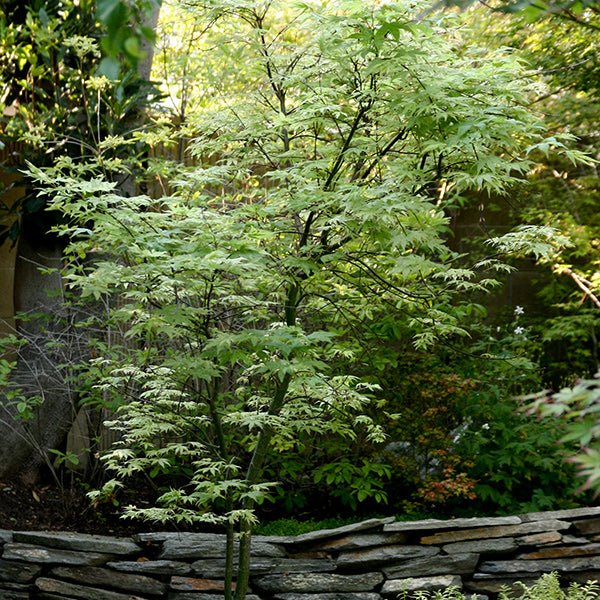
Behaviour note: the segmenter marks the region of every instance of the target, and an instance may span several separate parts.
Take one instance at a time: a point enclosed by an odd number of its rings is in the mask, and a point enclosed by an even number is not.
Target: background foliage
[[[111,408],[121,441],[105,458],[116,477],[94,496],[96,502],[122,503],[128,486],[147,486],[153,503],[127,509],[135,516],[251,526],[256,502],[262,515],[310,517],[315,504],[334,516],[395,512],[449,516],[466,512],[518,512],[573,505],[573,468],[563,460],[574,448],[555,449],[565,430],[554,422],[538,422],[519,412],[516,397],[593,373],[597,367],[597,242],[595,165],[580,152],[595,156],[597,79],[593,28],[559,16],[537,22],[473,9],[459,14],[414,12],[404,5],[346,2],[330,5],[227,2],[165,5],[158,33],[154,77],[161,84],[150,88],[133,72],[146,36],[134,12],[121,30],[122,3],[102,2],[94,20],[82,5],[62,5],[64,21],[40,6],[2,23],[2,69],[16,76],[2,98],[18,112],[5,120],[4,133],[29,143],[27,179],[36,182],[5,235],[16,240],[26,211],[40,215],[42,230],[57,222],[66,246],[65,278],[80,299],[106,303],[109,313],[90,310],[83,327],[105,332],[89,340],[91,362],[61,365],[81,386],[81,403],[91,410]],[[539,276],[532,305],[485,309],[495,278],[524,256],[537,260]],[[523,227],[503,236],[489,229],[461,255],[452,240],[455,216],[477,204],[500,207]],[[39,399],[17,397],[27,415]],[[115,47],[98,36],[116,28]],[[593,23],[594,14],[583,11],[577,17]]]

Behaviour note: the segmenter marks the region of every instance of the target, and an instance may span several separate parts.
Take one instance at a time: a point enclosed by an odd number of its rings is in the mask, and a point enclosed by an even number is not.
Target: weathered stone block
[[[194,592],[224,591],[224,580],[189,578],[191,577],[172,576],[170,584],[170,588],[175,591]],[[236,587],[234,583],[232,587]]]
[[[482,563],[477,569],[482,573],[502,574],[529,573],[540,573],[556,571],[563,572],[590,570],[600,570],[600,556],[592,556],[586,557],[555,559],[522,560],[491,561]]]
[[[490,527],[480,527],[472,529],[444,532],[421,538],[420,542],[425,545],[436,544],[444,544],[468,540],[491,538],[508,537],[533,533],[564,530],[568,529],[572,525],[568,521],[547,520],[545,521],[535,521],[518,525],[509,525]]]
[[[540,549],[532,552],[520,554],[515,558],[522,560],[549,559],[559,558],[596,555],[600,554],[600,544],[589,544],[587,545],[564,547],[553,547]]]
[[[510,597],[518,598],[522,596],[523,589],[523,585],[530,586],[534,584],[537,578],[533,577],[523,577],[519,578],[522,585],[518,584],[510,579],[497,578],[497,579],[463,581],[464,588],[471,592],[479,594],[491,594],[496,595],[503,589],[507,589],[511,593]]]
[[[562,543],[566,545],[572,545],[579,544],[583,545],[588,544],[590,540],[585,537],[580,537],[572,535],[568,535],[562,534]],[[591,541],[600,541],[593,537]]]
[[[295,572],[327,572],[334,571],[336,567],[335,562],[329,558],[317,559],[286,559],[262,557],[252,557],[250,564],[250,573],[254,575],[272,573]],[[216,578],[223,578],[225,575],[225,563],[223,559],[202,559],[192,563],[192,569],[195,574],[205,577]],[[234,574],[237,574],[237,565],[234,563]]]
[[[114,560],[115,556],[93,552],[79,552],[34,546],[24,544],[11,543],[4,545],[3,559],[8,560],[23,561],[32,563],[97,566],[102,565],[110,560]]]
[[[388,564],[401,561],[413,560],[422,557],[430,557],[439,554],[440,550],[436,547],[408,546],[395,545],[368,549],[360,551],[346,552],[341,553],[338,557],[336,563],[339,569],[358,568],[368,568],[383,564]]]
[[[399,594],[405,591],[409,593],[419,591],[436,591],[445,589],[451,587],[462,589],[462,582],[460,576],[450,575],[443,575],[439,576],[426,577],[418,578],[390,579],[385,582],[381,590],[381,594]]]
[[[201,593],[185,592],[170,592],[167,597],[168,600],[224,600],[224,594]],[[252,594],[247,594],[245,600],[262,600],[259,596]]]
[[[30,593],[26,590],[20,591],[11,589],[7,589],[0,585],[0,600],[30,600]],[[60,600],[64,600],[64,596],[63,598]]]
[[[527,513],[518,515],[522,522],[527,522],[552,519],[562,519],[566,520],[577,519],[581,519],[587,517],[600,516],[600,507],[583,507],[585,508],[569,509],[543,512]]]
[[[257,542],[274,544],[277,545],[287,545],[295,543],[295,536],[288,536],[266,535],[253,535],[252,540]]]
[[[108,569],[96,567],[56,567],[51,570],[50,575],[53,577],[75,582],[83,582],[87,585],[113,588],[118,590],[134,592],[142,594],[157,595],[161,595],[165,593],[167,588],[165,584],[157,580],[147,576],[118,572]]]
[[[555,530],[551,532],[532,534],[515,538],[517,545],[522,546],[541,546],[549,544],[555,544],[563,540],[563,536]],[[583,541],[587,544],[587,539]]]
[[[405,543],[408,537],[406,533],[402,532],[363,534],[352,535],[325,541],[313,547],[315,549],[337,552],[377,546],[386,546]]]
[[[148,561],[130,561],[108,562],[105,567],[119,571],[141,574],[152,575],[188,575],[192,573],[192,568],[190,564],[183,562],[163,560]]]
[[[387,525],[394,521],[394,517],[379,519],[370,519],[365,521],[344,526],[338,528],[316,531],[298,535],[294,539],[294,544],[310,544],[333,538],[342,537],[359,531],[378,530],[382,530]]]
[[[478,554],[465,553],[467,554],[441,555],[421,558],[397,565],[384,566],[382,570],[388,579],[396,579],[414,577],[421,577],[451,573],[455,575],[472,574],[477,564],[479,558]]]
[[[561,581],[568,583],[576,583],[584,585],[592,581],[596,581],[597,582],[600,578],[598,571],[577,571],[579,572],[561,573]]]
[[[158,559],[169,560],[193,559],[206,558],[215,558],[224,557],[226,553],[226,543],[225,536],[219,536],[219,538],[214,540],[208,539],[203,540],[189,539],[178,539],[172,538],[165,541]],[[273,544],[253,541],[252,546],[252,556],[285,557],[285,552],[279,547]],[[235,545],[236,553],[239,543],[237,539]]]
[[[333,593],[305,594],[306,593],[286,593],[276,594],[273,596],[274,600],[381,600],[381,595],[374,592],[363,592],[359,593],[345,592],[335,592]]]
[[[575,521],[574,525],[578,532],[585,535],[597,534],[600,533],[600,518],[596,518],[592,519],[588,519],[580,521]]]
[[[521,519],[516,516],[510,516],[506,517],[470,518],[463,518],[444,520],[432,519],[410,522],[395,522],[384,526],[384,532],[390,532],[403,531],[407,532],[418,531],[438,531],[442,529],[456,529],[490,527],[504,525],[517,525],[521,523]]]
[[[217,542],[225,539],[225,535],[218,533],[203,533],[181,532],[146,532],[132,535],[132,540],[140,544],[153,543],[162,543],[166,541],[175,541],[182,544],[198,544],[206,542]]]
[[[6,530],[0,529],[0,545],[3,544],[14,541],[13,540],[13,535],[12,531],[8,531]]]
[[[491,539],[486,539],[452,543],[443,546],[443,551],[448,554],[463,553],[495,553],[499,554],[512,552],[517,549],[517,544],[514,538],[493,538]]]
[[[300,574],[286,573],[279,575],[269,575],[253,579],[253,586],[265,592],[274,593],[304,592],[314,594],[320,592],[330,593],[335,592],[366,592],[371,591],[383,581],[382,573],[370,573],[350,575],[330,574]]]
[[[58,594],[73,598],[85,600],[144,600],[142,597],[127,594],[123,594],[107,590],[68,583],[63,581],[46,578],[39,578],[36,582],[36,586],[41,592]]]
[[[41,573],[42,569],[39,565],[30,564],[0,560],[0,581],[20,583],[28,583],[34,580]]]
[[[68,532],[14,532],[14,542],[39,546],[69,550],[110,554],[119,555],[133,555],[141,553],[141,548],[129,538],[114,538],[106,536],[81,534]]]

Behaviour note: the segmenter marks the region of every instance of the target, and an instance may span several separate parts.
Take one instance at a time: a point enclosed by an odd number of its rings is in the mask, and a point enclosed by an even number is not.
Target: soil
[[[173,529],[168,526],[154,526],[149,523],[122,519],[117,508],[110,504],[93,508],[83,490],[61,489],[51,485],[29,486],[17,481],[0,481],[0,529],[19,531],[76,531],[80,533],[86,533],[116,536],[126,536],[155,529],[166,530]]]

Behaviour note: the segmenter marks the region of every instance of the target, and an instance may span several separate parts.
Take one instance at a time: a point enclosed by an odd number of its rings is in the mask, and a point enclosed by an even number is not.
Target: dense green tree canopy
[[[489,242],[491,256],[481,260],[453,253],[448,244],[448,212],[477,194],[504,192],[530,168],[528,153],[555,147],[574,158],[557,136],[545,140],[543,122],[527,106],[537,86],[513,55],[462,45],[454,16],[419,21],[410,5],[345,1],[329,3],[211,2],[192,5],[193,28],[185,56],[168,57],[175,69],[173,101],[179,121],[158,117],[155,126],[126,137],[102,136],[85,162],[58,158],[50,170],[30,166],[29,172],[67,221],[67,280],[86,298],[114,297],[109,330],[120,329],[130,344],[109,337],[97,345],[87,402],[109,402],[118,409],[113,424],[123,437],[106,460],[117,476],[108,486],[108,493],[134,473],[171,474],[173,483],[152,508],[129,507],[128,514],[152,519],[205,520],[239,526],[243,535],[236,600],[245,596],[253,507],[273,490],[268,469],[281,453],[319,445],[334,435],[354,441],[374,442],[384,436],[368,407],[386,410],[386,392],[378,386],[377,372],[398,361],[397,348],[382,346],[383,339],[411,340],[417,348],[428,349],[438,340],[466,335],[472,306],[468,294],[488,290],[502,254],[521,251],[544,257],[562,242],[554,229],[526,227]],[[133,144],[152,145],[161,159],[144,162],[144,172],[172,191],[159,198],[120,195],[114,181],[123,170],[142,173],[117,155],[109,160],[103,150]],[[337,456],[347,468],[344,477],[386,472],[375,460],[359,466]],[[359,500],[384,493],[373,477],[354,491]],[[164,156],[172,145],[187,153],[187,164],[165,164]],[[333,482],[339,469],[320,472]]]

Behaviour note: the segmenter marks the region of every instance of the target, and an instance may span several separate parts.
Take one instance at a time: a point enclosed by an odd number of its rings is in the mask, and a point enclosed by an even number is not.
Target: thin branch
[[[561,272],[565,273],[570,276],[577,285],[584,293],[588,297],[589,297],[596,306],[600,309],[600,300],[592,291],[586,284],[590,283],[575,273],[570,269],[565,267],[561,269]]]

